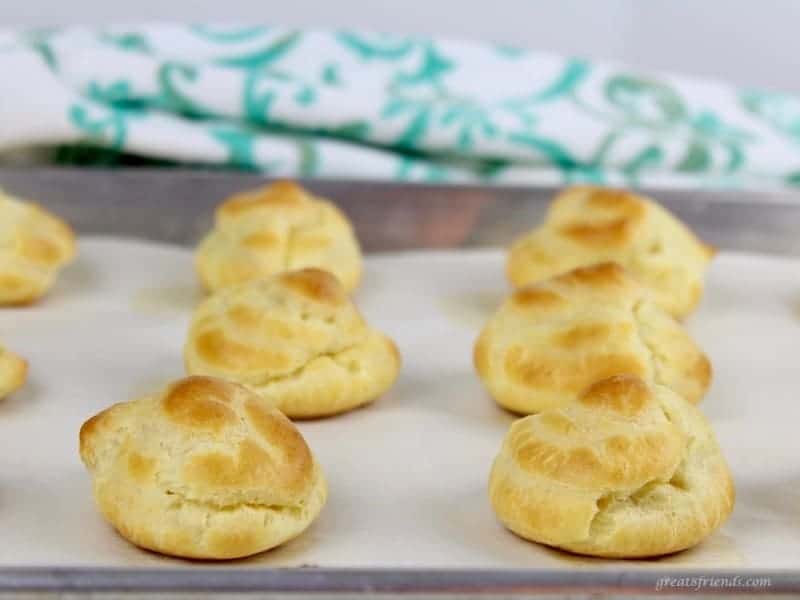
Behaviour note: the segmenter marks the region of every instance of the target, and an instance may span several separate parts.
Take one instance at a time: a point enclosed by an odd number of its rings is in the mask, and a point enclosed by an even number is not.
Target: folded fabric
[[[132,155],[176,163],[215,165],[262,171],[271,175],[522,184],[584,181],[662,186],[774,187],[800,184],[800,98],[668,75],[640,75],[620,66],[497,45],[347,31],[321,32],[262,26],[148,25],[99,29],[73,28],[0,33],[0,151],[22,147],[89,146],[120,155]]]

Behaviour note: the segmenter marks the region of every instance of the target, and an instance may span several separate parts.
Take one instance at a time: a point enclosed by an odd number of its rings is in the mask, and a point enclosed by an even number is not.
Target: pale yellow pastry
[[[733,509],[735,493],[730,474],[713,433],[700,412],[664,386],[649,386],[634,376],[621,376],[596,382],[575,401],[557,409],[524,418],[513,423],[491,471],[489,490],[491,503],[499,519],[512,531],[529,540],[588,555],[624,558],[655,556],[686,549],[705,539],[727,519]]]
[[[266,402],[294,418],[320,417],[342,412],[370,402],[388,390],[397,378],[400,366],[399,353],[390,339],[367,325],[335,277],[319,268],[281,273],[271,278],[247,283],[221,290],[202,303],[195,312],[185,348],[185,360],[188,373],[222,377],[245,384],[258,393]]]
[[[201,281],[208,290],[213,291],[232,285],[266,277],[285,271],[309,267],[321,268],[334,274],[349,293],[357,287],[361,277],[362,261],[359,245],[348,218],[331,202],[315,197],[293,182],[280,181],[270,185],[231,197],[217,208],[214,228],[201,243],[196,254],[196,265]]]
[[[54,284],[59,269],[72,260],[76,251],[74,234],[68,225],[36,204],[19,200],[0,191],[0,305],[26,304],[40,299]]]
[[[88,420],[80,430],[80,455],[92,476],[95,499],[101,512],[122,536],[138,546],[165,554],[199,559],[233,559],[265,551],[298,536],[316,519],[326,501],[327,487],[321,471],[301,434],[289,420],[277,410],[266,407],[259,397],[244,387],[213,378],[191,377],[175,383],[157,395],[113,406]]]
[[[705,270],[715,251],[697,239],[683,223],[653,200],[624,191],[586,186],[568,188],[556,197],[549,209],[543,224],[517,241],[511,248],[506,267],[508,279],[517,287],[546,279],[577,267],[608,261],[618,262],[651,291],[655,300],[664,310],[679,318],[691,312],[702,297]]]
[[[27,362],[18,356],[0,346],[0,400],[8,396],[22,387],[26,381],[28,368]]]
[[[556,408],[573,399],[596,381],[615,375],[631,374],[667,386],[694,404],[702,399],[710,383],[712,372],[709,360],[677,321],[652,302],[646,290],[614,262],[577,269],[547,281],[521,288],[513,293],[490,319],[477,340],[474,350],[474,362],[477,372],[490,393],[499,404],[513,411],[528,414]]]

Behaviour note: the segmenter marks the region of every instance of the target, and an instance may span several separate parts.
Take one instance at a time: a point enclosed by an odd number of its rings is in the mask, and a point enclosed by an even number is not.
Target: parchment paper
[[[330,500],[318,521],[303,536],[279,549],[233,564],[245,568],[271,566],[485,568],[622,568],[618,561],[579,558],[524,541],[505,530],[494,518],[486,493],[489,468],[513,417],[499,409],[484,392],[471,366],[472,345],[480,327],[507,291],[501,251],[413,253],[370,257],[357,301],[370,322],[395,337],[405,360],[398,386],[372,406],[335,418],[298,424],[330,480]],[[31,362],[31,379],[24,390],[0,403],[0,566],[212,567],[216,565],[167,558],[137,549],[117,535],[94,508],[88,476],[77,455],[77,433],[82,421],[114,402],[138,397],[184,375],[181,354],[191,310],[199,298],[190,251],[166,246],[97,238],[83,239],[79,260],[65,271],[53,294],[36,307],[0,310],[0,340]],[[715,371],[713,388],[701,406],[714,426],[734,474],[739,495],[733,517],[721,530],[696,549],[657,560],[624,562],[624,568],[690,567],[694,568],[800,568],[800,259],[722,253],[713,263],[703,304],[688,326],[711,357]]]

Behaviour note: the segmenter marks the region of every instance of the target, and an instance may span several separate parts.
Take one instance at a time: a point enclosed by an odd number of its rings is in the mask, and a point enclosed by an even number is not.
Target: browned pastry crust
[[[292,418],[306,418],[327,416],[346,411],[373,401],[393,385],[400,370],[400,356],[395,344],[386,336],[367,325],[335,277],[320,269],[303,269],[221,290],[201,304],[195,312],[185,348],[185,362],[189,373],[222,377],[245,384],[258,393],[266,403],[276,407]]]
[[[690,313],[702,297],[704,272],[715,251],[696,238],[689,229],[674,216],[651,199],[625,191],[589,186],[568,188],[555,198],[542,225],[515,242],[510,251],[506,268],[509,280],[517,287],[544,280],[577,267],[612,261],[620,264],[649,289],[655,302],[668,313],[680,318]]]
[[[199,246],[196,256],[196,265],[201,281],[208,290],[215,291],[225,287],[270,276],[285,271],[313,267],[324,269],[335,275],[349,293],[357,287],[361,277],[362,263],[360,249],[351,224],[345,215],[331,202],[313,196],[294,182],[280,181],[264,187],[232,196],[217,208],[214,228]]]
[[[328,495],[325,480],[302,435],[280,411],[266,407],[259,397],[243,386],[208,377],[191,377],[175,383],[158,395],[112,406],[87,421],[80,430],[80,455],[92,476],[95,498],[102,513],[121,535],[138,546],[166,554],[191,558],[226,559],[248,556],[276,546],[300,534],[316,519]]]
[[[521,288],[512,294],[490,319],[476,342],[473,356],[476,370],[492,396],[501,405],[513,411],[527,414],[555,408],[572,400],[596,381],[616,375],[630,374],[667,386],[692,403],[700,402],[710,384],[712,372],[710,361],[678,322],[652,302],[647,290],[613,262],[573,270],[547,281]]]
[[[689,548],[707,537],[724,522],[733,510],[735,495],[730,473],[711,429],[699,411],[665,387],[658,385],[650,386],[635,376],[621,376],[600,381],[591,386],[574,402],[513,423],[491,472],[489,488],[491,502],[500,520],[511,530],[527,539],[582,554],[622,558],[657,556]]]
[[[31,303],[41,298],[54,285],[59,269],[72,260],[76,252],[75,236],[68,225],[36,204],[20,200],[7,195],[0,190],[0,305],[15,305]]]
[[[25,360],[0,346],[0,400],[15,392],[23,386],[27,378],[28,365]]]

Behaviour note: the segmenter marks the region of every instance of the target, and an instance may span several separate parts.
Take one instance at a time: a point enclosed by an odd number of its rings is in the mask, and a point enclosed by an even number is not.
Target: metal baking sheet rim
[[[577,570],[566,573],[556,570],[456,570],[283,568],[249,571],[227,568],[198,566],[197,570],[157,569],[136,569],[42,568],[0,568],[0,592],[164,592],[193,591],[197,592],[378,593],[400,595],[443,593],[451,594],[609,592],[648,594],[662,593],[721,592],[720,587],[710,587],[713,580],[768,578],[769,586],[736,587],[734,594],[767,595],[800,592],[800,571],[728,570],[705,569],[636,571]],[[782,254],[800,254],[800,204],[796,193],[714,192],[683,190],[658,193],[669,208],[684,205],[680,215],[694,225],[692,217],[710,210],[718,216],[723,209],[731,214],[730,221],[745,230],[758,226],[758,219],[742,221],[741,216],[780,215],[765,221],[779,228],[766,233],[763,245],[749,246],[753,238],[739,231],[732,244],[720,243],[737,249],[760,250]],[[64,186],[68,196],[82,179],[96,185],[88,185],[84,203],[102,202],[101,193],[118,182],[160,185],[171,180],[176,189],[191,191],[193,181],[216,182],[216,196],[197,204],[197,210],[208,212],[209,202],[219,201],[219,189],[235,191],[264,180],[263,176],[236,173],[158,170],[125,170],[109,171],[53,168],[29,169],[0,169],[0,184],[10,192],[36,196],[36,190]],[[516,205],[530,201],[540,213],[553,188],[490,188],[412,185],[328,180],[308,182],[311,188],[337,200],[350,189],[370,193],[386,188],[395,194],[412,192],[417,200],[425,196],[445,198],[455,203],[462,194],[486,194],[485,203],[508,200]],[[184,231],[159,232],[154,238],[185,244],[197,235],[196,227],[187,222]],[[438,247],[492,244],[493,236],[483,236],[472,228],[464,238]],[[658,589],[659,581],[704,578],[706,587]],[[531,222],[495,218],[494,226],[507,224],[509,229],[528,228]],[[43,204],[64,208],[67,204],[40,197]],[[414,239],[401,240],[397,247],[413,247]],[[95,216],[101,220],[110,212],[100,211]],[[695,206],[690,206],[688,196],[694,196]],[[155,219],[151,224],[157,229],[160,225]]]
[[[215,206],[227,195],[262,184],[269,178],[261,174],[224,171],[204,171],[153,169],[0,168],[0,186],[10,193],[33,199],[69,219],[79,232],[141,238],[187,246],[195,244],[210,227]],[[541,219],[557,188],[412,184],[328,179],[303,181],[313,192],[332,199],[351,217],[365,252],[467,247],[504,246]],[[800,191],[685,190],[645,190],[693,227],[704,241],[724,249],[800,256]]]
[[[660,570],[649,572],[604,571],[584,569],[568,573],[552,570],[489,570],[321,569],[313,568],[286,568],[251,571],[211,568],[191,571],[166,569],[147,570],[129,569],[0,569],[0,590],[10,591],[109,592],[239,592],[406,594],[507,594],[603,592],[650,594],[689,593],[694,592],[711,593],[729,591],[737,594],[760,595],[786,594],[800,590],[800,571]],[[734,589],[726,590],[723,583],[767,578],[769,586],[742,584]],[[663,583],[667,581],[696,581],[696,585],[669,587]]]

